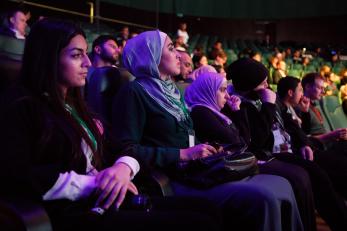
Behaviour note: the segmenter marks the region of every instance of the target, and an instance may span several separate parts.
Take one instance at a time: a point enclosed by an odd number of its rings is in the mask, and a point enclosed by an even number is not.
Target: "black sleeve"
[[[249,103],[243,102],[241,105],[241,110],[245,110],[246,112],[249,129],[250,134],[251,146],[252,150],[257,150],[272,149],[273,143],[272,125],[274,120],[275,112],[276,108],[275,104],[267,103],[263,103],[259,112],[256,107]]]
[[[229,144],[237,142],[238,144],[238,137],[236,133],[227,125],[225,121],[209,109],[201,106],[197,106],[192,109],[191,116],[192,117],[197,138],[202,142],[215,142]]]
[[[285,112],[287,111],[281,110],[281,114],[283,119],[285,128],[286,130],[289,134],[291,138],[293,147],[294,148],[294,152],[298,150],[302,147],[309,144],[309,142],[306,135],[299,125],[293,119],[290,113]]]
[[[249,126],[247,114],[247,109],[246,111],[243,107],[239,110],[234,112],[227,106],[226,106],[222,109],[222,113],[229,117],[232,121],[237,129],[238,129],[240,136],[247,145],[249,145],[251,140],[251,136]]]
[[[1,187],[1,191],[5,193],[14,192],[21,194],[26,197],[34,197],[40,200],[42,195],[50,188],[52,187],[58,178],[61,168],[59,163],[55,164],[49,163],[45,164],[45,161],[36,160],[39,147],[39,141],[40,121],[43,117],[38,113],[40,105],[35,104],[30,100],[26,100],[24,96],[22,99],[9,103],[13,99],[5,98],[1,98],[6,101],[1,108],[0,123],[0,142],[2,151],[0,157],[1,169],[0,167]],[[51,153],[45,153],[48,158]],[[58,145],[55,149],[61,149]]]
[[[112,132],[117,142],[121,155],[130,155],[140,161],[141,167],[152,168],[155,166],[160,167],[177,164],[179,160],[179,154],[180,150],[178,148],[166,147],[161,147],[159,146],[153,147],[142,145],[141,141],[144,133],[147,113],[139,92],[132,88],[127,84],[120,90],[115,99],[112,106]]]
[[[309,112],[301,112],[297,113],[300,118],[301,118],[302,122],[302,127],[303,131],[307,134],[310,134],[311,124],[311,117]]]

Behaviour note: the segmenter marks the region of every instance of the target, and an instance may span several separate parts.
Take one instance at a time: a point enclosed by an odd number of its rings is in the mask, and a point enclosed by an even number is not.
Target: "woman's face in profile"
[[[227,101],[230,97],[227,91],[227,82],[225,78],[222,83],[218,90],[217,89],[216,96],[216,102],[220,110],[222,109]]]
[[[87,55],[87,44],[85,38],[81,35],[77,35],[72,38],[70,42],[66,47],[61,50],[59,60],[59,77],[60,75],[59,83],[61,86],[67,89],[71,87],[81,87],[85,85],[86,77],[87,77],[88,69],[92,65]]]
[[[166,38],[162,52],[161,60],[159,65],[158,67],[160,74],[161,77],[172,76],[174,76],[180,74],[180,57],[173,44],[170,38],[166,36]]]

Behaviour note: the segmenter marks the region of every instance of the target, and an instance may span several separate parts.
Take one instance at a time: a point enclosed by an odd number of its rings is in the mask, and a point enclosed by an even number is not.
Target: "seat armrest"
[[[166,197],[169,196],[173,196],[174,194],[170,184],[170,179],[163,173],[159,171],[155,170],[154,169],[151,173],[151,176],[154,180],[159,186],[162,196]]]

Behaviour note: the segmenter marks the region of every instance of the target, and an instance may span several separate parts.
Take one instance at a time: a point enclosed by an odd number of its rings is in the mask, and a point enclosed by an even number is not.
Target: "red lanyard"
[[[310,105],[311,110],[314,112],[320,123],[321,124],[323,124],[323,118],[321,113],[314,105]]]

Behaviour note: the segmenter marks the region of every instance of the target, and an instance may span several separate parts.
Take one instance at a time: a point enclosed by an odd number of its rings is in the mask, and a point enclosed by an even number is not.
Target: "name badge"
[[[190,129],[188,131],[189,143],[189,147],[191,147],[195,146],[195,134],[194,130]]]

